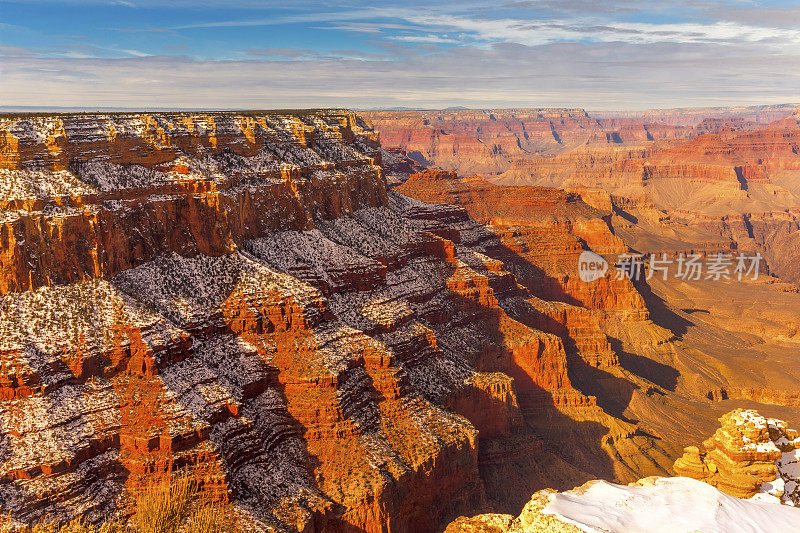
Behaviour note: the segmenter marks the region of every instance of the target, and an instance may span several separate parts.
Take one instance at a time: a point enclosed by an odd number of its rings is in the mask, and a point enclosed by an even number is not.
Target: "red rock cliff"
[[[575,309],[550,314],[490,252],[504,243],[461,208],[426,204],[387,191],[375,135],[360,118],[345,111],[288,114],[138,115],[22,117],[2,121],[2,301],[0,305],[0,502],[13,519],[30,523],[44,516],[102,518],[124,505],[127,497],[153,472],[202,467],[208,490],[226,500],[254,525],[299,531],[436,531],[451,518],[491,505],[509,509],[522,504],[534,488],[613,474],[611,449],[600,446],[607,433],[623,441],[631,431],[573,386],[563,328],[574,334],[591,365],[612,365],[592,318]],[[584,224],[562,219],[558,227],[611,247],[618,245],[603,223],[587,217]],[[572,444],[560,449],[552,444],[567,437]],[[567,195],[580,210],[592,209]]]

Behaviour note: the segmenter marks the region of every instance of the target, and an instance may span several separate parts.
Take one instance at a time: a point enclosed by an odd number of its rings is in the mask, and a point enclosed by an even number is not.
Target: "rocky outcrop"
[[[567,492],[548,490],[537,491],[516,520],[510,515],[485,514],[470,518],[461,517],[451,523],[445,531],[449,533],[578,533],[586,531],[602,531],[612,533],[690,533],[700,531],[733,531],[744,528],[755,531],[767,531],[774,528],[793,530],[800,526],[800,512],[792,507],[739,499],[725,494],[715,488],[692,479],[679,477],[671,478],[648,477],[624,486],[594,480]]]
[[[381,150],[383,167],[386,175],[387,183],[390,187],[396,186],[404,182],[413,174],[425,168],[417,161],[409,157],[407,153],[401,148],[390,148]]]
[[[425,170],[413,175],[411,179],[396,189],[400,193],[409,195],[427,202],[461,205],[474,220],[497,226],[512,226],[545,227],[558,230],[562,233],[570,233],[592,244],[598,253],[619,253],[625,250],[624,244],[609,229],[606,218],[610,213],[601,212],[585,203],[579,194],[541,187],[497,187],[478,177],[459,179],[455,173],[436,170]]]
[[[763,500],[772,500],[794,506],[800,503],[800,473],[798,469],[800,454],[800,439],[796,430],[789,428],[784,421],[766,418],[751,410],[737,409],[720,418],[721,426],[712,437],[703,442],[702,448],[695,446],[687,447],[683,456],[677,460],[674,467],[677,474],[701,480],[718,488],[724,492],[740,498],[755,498]]]
[[[584,530],[558,517],[542,512],[549,502],[552,495],[557,492],[551,489],[545,489],[535,493],[523,509],[519,516],[515,518],[511,515],[491,514],[478,515],[473,517],[460,517],[448,525],[444,533],[580,533]]]

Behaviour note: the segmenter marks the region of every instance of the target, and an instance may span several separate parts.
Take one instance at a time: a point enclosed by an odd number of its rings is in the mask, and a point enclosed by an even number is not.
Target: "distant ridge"
[[[770,105],[740,106],[696,107],[653,109],[638,111],[597,111],[587,110],[590,117],[602,119],[624,118],[637,119],[645,119],[650,122],[658,122],[672,124],[686,124],[690,121],[699,122],[706,118],[729,117],[747,117],[754,121],[767,123],[791,114],[800,104],[796,103],[786,103]]]

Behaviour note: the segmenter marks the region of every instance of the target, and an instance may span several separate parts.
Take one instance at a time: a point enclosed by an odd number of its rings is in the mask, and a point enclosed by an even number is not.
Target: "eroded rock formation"
[[[573,386],[570,367],[575,348],[565,345],[566,331],[573,332],[591,365],[616,365],[591,311],[527,289],[496,255],[505,242],[458,206],[428,204],[387,191],[376,134],[348,111],[294,114],[108,115],[9,118],[2,121],[3,208],[0,407],[0,500],[3,514],[22,522],[79,515],[93,521],[124,510],[131,493],[149,474],[174,469],[200,469],[209,491],[227,500],[254,528],[305,531],[434,531],[453,517],[490,506],[512,511],[541,486],[566,486],[600,475],[661,468],[666,459],[631,462],[612,459],[628,446],[651,442],[654,458],[669,454]],[[602,219],[564,222],[583,237],[596,240],[599,247],[619,246]],[[568,194],[550,202],[557,212],[574,207],[595,212]]]
[[[604,146],[685,137],[691,128],[661,124],[646,124],[639,120],[599,120],[589,116],[584,109],[545,109],[460,110],[430,111],[375,111],[362,114],[381,132],[383,144],[391,148],[400,148],[420,163],[456,171],[462,174],[503,172],[516,160],[540,153],[553,154],[585,144]]]
[[[487,514],[471,517],[460,517],[448,526],[445,533],[575,533],[601,531],[611,533],[694,533],[700,531],[734,531],[739,530],[768,531],[774,528],[794,530],[800,527],[800,511],[792,507],[760,501],[744,500],[728,495],[709,485],[687,477],[649,477],[624,485],[613,484],[600,480],[594,480],[572,490],[559,492],[547,489],[536,492],[517,518],[507,515]]]
[[[436,531],[452,518],[488,510],[515,514],[542,487],[565,489],[598,477],[624,482],[668,472],[687,440],[696,442],[711,416],[696,406],[742,391],[779,394],[754,380],[739,380],[738,366],[715,366],[677,338],[685,333],[664,318],[647,285],[610,274],[590,284],[577,279],[577,258],[586,249],[610,256],[629,250],[614,228],[621,197],[581,187],[568,192],[538,187],[497,187],[483,180],[420,169],[410,153],[382,151],[376,135],[361,118],[345,110],[303,113],[106,115],[7,118],[2,121],[0,293],[0,511],[18,521],[81,515],[93,521],[126,508],[131,492],[151,474],[176,469],[199,470],[211,496],[227,501],[256,529],[302,531]],[[746,351],[745,340],[717,333],[711,341]],[[400,193],[387,191],[387,171],[395,174]],[[631,200],[639,209],[657,211],[652,202]]]
[[[678,253],[732,254],[738,251],[709,234],[674,225],[658,217],[659,212],[648,201],[624,202],[618,197],[610,198],[616,213],[608,217],[606,195],[578,190],[569,193],[540,187],[494,186],[478,177],[460,178],[452,172],[429,170],[413,175],[396,190],[426,201],[460,204],[500,239],[501,246],[486,248],[487,256],[502,263],[531,294],[527,308],[516,308],[513,317],[562,338],[569,360],[569,377],[579,390],[597,399],[599,407],[635,425],[622,424],[608,434],[609,441],[626,461],[661,461],[652,455],[649,441],[636,435],[637,427],[661,438],[663,443],[686,445],[689,434],[700,438],[713,427],[713,407],[702,407],[712,401],[754,400],[784,405],[796,405],[798,381],[793,372],[774,372],[775,362],[792,353],[799,318],[800,300],[789,284],[779,283],[762,272],[760,281],[685,282],[675,278],[675,268],[663,282],[660,276],[635,284],[613,272],[589,284],[580,280],[576,269],[579,254],[588,249],[608,254],[608,259],[627,249],[619,237],[630,238],[631,230],[619,228],[620,217],[615,206],[652,214],[652,223],[643,216],[629,224],[649,228],[649,236],[669,258]],[[619,468],[614,474],[627,482],[632,479]],[[585,194],[597,208],[582,202]],[[566,411],[573,418],[587,415]],[[603,426],[616,426],[605,419]],[[563,442],[571,439],[560,433]]]
[[[800,439],[796,430],[792,429],[783,421],[764,417],[752,410],[737,409],[720,418],[721,426],[711,437],[702,443],[702,448],[694,446],[687,447],[683,456],[675,462],[675,472],[680,475],[695,478],[710,484],[731,495],[742,498],[756,498],[762,500],[773,500],[796,507],[800,501]]]
[[[69,283],[88,278],[108,278],[120,271],[172,251],[188,256],[200,254],[216,256],[232,253],[241,242],[275,230],[312,229],[314,218],[336,218],[361,208],[386,204],[386,187],[381,178],[379,146],[375,135],[354,115],[343,113],[326,117],[325,121],[265,114],[257,117],[160,115],[154,116],[74,116],[63,118],[44,117],[0,120],[5,142],[0,152],[0,175],[3,186],[2,255],[0,286],[5,291],[28,290],[51,284]]]

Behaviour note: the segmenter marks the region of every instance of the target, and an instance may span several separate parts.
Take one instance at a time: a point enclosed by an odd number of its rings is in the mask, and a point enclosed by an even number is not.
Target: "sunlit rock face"
[[[554,155],[566,150],[585,145],[605,147],[684,138],[692,134],[692,126],[648,122],[641,119],[598,119],[590,116],[583,108],[543,108],[539,109],[393,111],[370,111],[363,114],[381,133],[383,144],[388,148],[399,148],[421,163],[467,174],[478,173],[483,174],[504,172],[516,161],[536,155]]]
[[[99,115],[0,119],[1,144],[0,159],[3,249],[0,284],[5,291],[18,291],[94,278],[106,278],[165,253],[217,256],[232,253],[242,242],[278,230],[312,229],[314,219],[335,218],[365,207],[386,206],[387,200],[376,135],[352,113],[330,113],[323,115],[288,116],[280,115]]]
[[[477,174],[499,185],[541,186],[571,189],[588,199],[599,191],[610,195],[615,213],[622,215],[614,224],[621,228],[633,220],[655,217],[666,234],[676,226],[684,226],[703,236],[692,244],[711,251],[733,248],[763,254],[770,266],[770,271],[793,283],[800,282],[800,218],[800,157],[797,148],[800,137],[800,114],[789,106],[766,106],[759,109],[714,108],[682,109],[637,113],[587,113],[580,109],[464,110],[448,111],[374,111],[366,114],[380,132],[386,149],[399,150],[417,161],[467,176]],[[624,239],[640,251],[659,251],[664,243],[653,244],[640,232]]]
[[[686,448],[684,455],[676,461],[675,470],[678,474],[700,480],[715,486],[724,492],[742,498],[750,498],[793,506],[800,505],[800,440],[797,430],[790,429],[785,421],[764,417],[754,410],[739,409],[731,412],[720,418],[721,426],[711,437],[703,442],[701,447],[691,446]]]
[[[129,508],[131,496],[154,473],[188,469],[197,472],[208,492],[226,501],[255,529],[302,531],[441,531],[452,519],[488,510],[517,515],[533,493],[548,486],[562,491],[595,478],[624,482],[668,473],[686,445],[698,441],[717,416],[696,407],[742,391],[783,397],[790,377],[774,391],[685,344],[664,305],[654,305],[650,286],[608,274],[588,284],[577,277],[578,258],[588,250],[609,258],[628,249],[613,227],[616,199],[596,191],[564,191],[538,187],[498,187],[485,181],[422,169],[404,153],[382,150],[376,133],[359,116],[344,110],[289,113],[20,116],[0,121],[2,237],[0,241],[0,496],[3,514],[25,523],[45,517],[101,519]],[[389,192],[387,173],[403,186]],[[690,368],[721,368],[701,376]]]
[[[632,482],[640,465],[626,471],[624,465],[653,460],[649,441],[636,434],[637,430],[658,436],[666,454],[678,458],[681,453],[672,446],[695,444],[714,431],[720,414],[716,402],[763,402],[793,409],[797,404],[795,373],[783,371],[787,364],[796,369],[793,357],[800,305],[796,287],[764,274],[757,280],[685,283],[672,275],[662,281],[660,277],[632,282],[611,267],[606,274],[587,283],[577,272],[580,257],[595,250],[610,260],[628,248],[619,236],[627,238],[646,227],[653,245],[683,249],[724,249],[724,243],[690,228],[647,220],[631,221],[634,230],[619,230],[619,213],[609,216],[602,193],[587,198],[584,191],[566,191],[534,186],[496,186],[478,177],[461,178],[453,172],[431,169],[411,175],[396,191],[428,202],[459,205],[500,239],[500,245],[485,249],[489,258],[501,262],[534,297],[525,300],[535,311],[518,309],[513,316],[561,338],[568,356],[568,376],[575,387],[592,397],[608,413],[624,419],[617,434],[612,428],[605,438],[612,447],[620,446],[623,461],[614,462],[615,474],[605,478]],[[588,450],[592,439],[560,433],[558,443],[563,453],[579,443]],[[642,200],[635,208],[643,212],[656,209]],[[587,417],[584,411],[569,412],[571,420]],[[768,323],[786,323],[786,328],[769,329]],[[621,433],[627,427],[627,438],[608,438]],[[759,330],[763,332],[757,339],[746,335]],[[713,382],[728,383],[717,389]],[[608,418],[600,424],[612,427]]]
[[[460,207],[428,204],[388,191],[377,136],[360,117],[346,111],[298,113],[22,116],[2,119],[2,219],[0,338],[2,358],[0,413],[0,502],[13,520],[30,523],[43,517],[100,519],[125,508],[136,488],[154,473],[176,469],[198,470],[208,490],[227,501],[255,527],[310,531],[436,531],[454,517],[491,506],[509,510],[521,507],[534,489],[547,485],[569,486],[598,475],[613,475],[612,457],[616,449],[648,440],[573,386],[562,328],[585,329],[580,348],[596,366],[616,364],[591,313],[527,288],[492,255],[504,242]],[[585,232],[600,231],[603,247],[619,245],[589,216]],[[559,449],[550,444],[572,434],[572,445]]]

